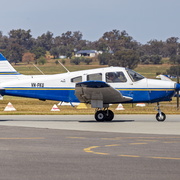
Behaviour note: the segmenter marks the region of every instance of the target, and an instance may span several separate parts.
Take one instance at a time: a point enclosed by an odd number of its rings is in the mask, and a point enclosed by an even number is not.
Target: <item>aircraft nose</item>
[[[175,88],[176,90],[180,90],[180,83],[177,83]]]

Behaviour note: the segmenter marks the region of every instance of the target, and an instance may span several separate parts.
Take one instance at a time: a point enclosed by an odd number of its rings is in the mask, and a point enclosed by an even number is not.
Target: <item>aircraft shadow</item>
[[[89,120],[85,120],[83,121],[79,121],[77,122],[84,123],[111,123],[124,122],[133,122],[136,120],[115,120],[108,122],[109,121],[99,122],[91,120],[87,121]]]
[[[115,123],[122,122],[120,123],[125,122],[133,122],[136,120],[115,120],[108,122],[109,121],[102,122],[98,122],[95,120],[79,120],[81,121],[77,120],[49,120],[51,119],[47,120],[36,120],[32,119],[31,121],[31,119],[27,120],[23,120],[11,119],[5,119],[3,120],[4,119],[0,120],[0,122],[15,121],[13,122],[17,121],[20,122],[21,120],[21,122],[25,121],[34,122],[68,122],[66,123],[72,122],[87,123]]]
[[[4,119],[0,120],[0,122],[10,121],[14,121],[15,123],[15,121],[22,122],[24,121],[29,122],[27,121],[32,122],[78,122],[78,120],[49,120],[51,119],[47,120],[43,120],[43,119],[38,120],[30,119],[27,120],[23,119],[25,120],[11,119],[2,120]]]

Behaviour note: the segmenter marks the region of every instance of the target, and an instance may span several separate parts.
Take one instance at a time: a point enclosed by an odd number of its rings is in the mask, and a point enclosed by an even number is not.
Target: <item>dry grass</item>
[[[9,114],[17,114],[15,115],[23,114],[27,114],[32,115],[30,114],[47,115],[62,115],[73,114],[71,115],[80,114],[94,114],[95,110],[90,107],[90,105],[86,106],[89,108],[85,109],[77,109],[76,107],[68,106],[58,106],[60,110],[59,112],[52,112],[51,109],[52,108],[54,104],[58,104],[60,102],[54,101],[41,101],[34,99],[22,98],[6,96],[5,98],[4,96],[4,100],[0,101],[0,115]],[[145,107],[137,107],[136,104],[132,105],[133,104],[123,104],[124,109],[126,110],[115,110],[117,106],[117,104],[110,106],[110,108],[116,114],[154,114],[156,113],[155,108],[156,104],[148,104],[147,103]],[[175,99],[171,102],[165,102],[161,103],[161,109],[167,114],[180,114],[180,111],[176,109]],[[16,109],[16,111],[6,112],[5,113],[4,109],[7,105],[10,101]]]

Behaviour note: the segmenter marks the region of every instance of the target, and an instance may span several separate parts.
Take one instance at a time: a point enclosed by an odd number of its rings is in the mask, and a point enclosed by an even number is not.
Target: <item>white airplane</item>
[[[90,103],[92,108],[96,108],[95,117],[96,121],[111,121],[114,117],[114,113],[109,108],[109,104],[130,103],[157,103],[157,112],[156,119],[159,121],[163,121],[166,119],[166,115],[161,111],[159,102],[164,101],[171,101],[174,94],[180,90],[180,84],[170,81],[148,79],[134,71],[121,67],[110,67],[78,71],[52,75],[23,75],[17,72],[1,53],[0,56],[0,95],[2,96],[6,95],[33,98],[41,100],[53,100],[73,103],[74,102]]]

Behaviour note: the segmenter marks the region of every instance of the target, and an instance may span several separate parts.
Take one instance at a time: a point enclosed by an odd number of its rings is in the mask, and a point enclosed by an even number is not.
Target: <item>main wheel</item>
[[[162,112],[161,113],[157,113],[156,116],[157,121],[164,121],[166,119],[166,115]]]
[[[106,117],[105,111],[99,110],[101,111],[97,111],[95,114],[95,117],[96,121],[101,122],[105,121]]]
[[[110,110],[106,110],[105,113],[106,117],[105,121],[112,121],[114,117],[114,113]]]

